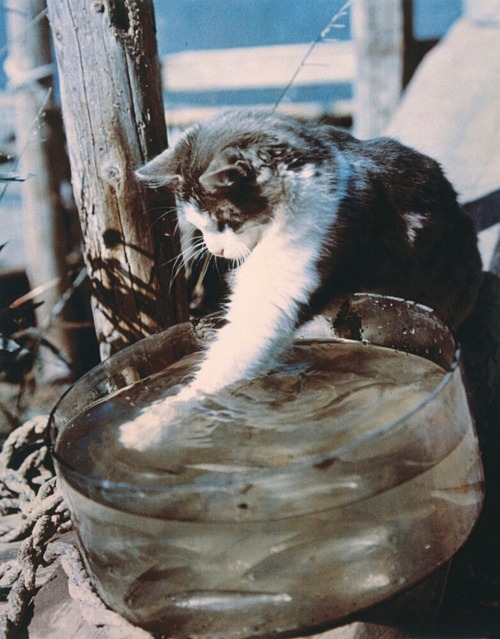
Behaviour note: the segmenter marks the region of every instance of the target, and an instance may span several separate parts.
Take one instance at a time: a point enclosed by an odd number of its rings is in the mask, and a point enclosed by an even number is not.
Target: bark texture
[[[187,318],[187,303],[183,276],[171,282],[172,260],[178,253],[174,217],[164,213],[175,206],[171,195],[146,190],[134,179],[133,170],[163,150],[167,143],[155,33],[154,11],[151,0],[47,0],[59,71],[62,106],[72,173],[72,181],[84,238],[84,258],[92,282],[94,318],[102,359],[139,339]]]

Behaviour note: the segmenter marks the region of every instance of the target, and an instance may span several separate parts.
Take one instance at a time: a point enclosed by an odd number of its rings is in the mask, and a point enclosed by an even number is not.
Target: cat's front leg
[[[301,241],[294,236],[290,237],[281,230],[270,234],[257,246],[236,274],[226,316],[227,324],[218,331],[216,338],[207,350],[206,355],[191,385],[193,389],[203,393],[214,393],[235,381],[256,377],[272,367],[292,340],[298,321],[299,309],[308,302],[312,293],[319,284],[319,275],[316,268],[318,251],[315,243]]]
[[[179,424],[196,403],[206,395],[216,393],[226,386],[240,380],[253,378],[271,368],[293,338],[301,305],[306,304],[319,281],[316,265],[318,250],[311,242],[301,242],[282,233],[268,236],[267,240],[258,245],[243,265],[237,271],[226,317],[228,323],[221,328],[207,349],[203,360],[192,381],[177,394],[146,408],[137,418],[121,427],[120,439],[123,445],[141,450],[157,445],[168,433],[168,428]]]
[[[150,449],[161,444],[169,435],[170,429],[181,427],[186,414],[199,402],[203,395],[199,390],[187,385],[176,394],[157,401],[144,407],[136,417],[120,426],[119,440],[124,447],[140,451]]]
[[[229,384],[235,381],[255,376],[264,369],[264,362],[269,363],[270,359],[265,357],[273,340],[271,334],[266,334],[265,339],[262,327],[256,327],[254,322],[252,332],[246,323],[235,321],[220,329],[215,340],[208,348],[202,363],[192,381],[177,393],[144,407],[140,414],[128,422],[121,425],[119,438],[122,446],[143,452],[159,445],[170,436],[172,428],[180,427],[192,409],[207,395],[216,393]],[[289,332],[284,328],[283,335]],[[277,352],[276,344],[273,350]]]

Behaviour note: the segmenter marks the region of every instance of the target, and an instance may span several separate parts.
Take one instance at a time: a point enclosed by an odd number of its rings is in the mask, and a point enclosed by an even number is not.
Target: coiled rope
[[[46,441],[47,416],[36,416],[12,432],[5,442],[0,455],[0,513],[3,517],[0,527],[0,543],[4,551],[12,549],[15,557],[0,564],[0,637],[6,639],[17,639],[25,632],[31,618],[34,597],[41,587],[39,570],[59,562],[68,577],[68,588],[70,596],[78,602],[83,619],[88,623],[102,629],[110,639],[151,639],[153,635],[132,625],[118,614],[108,609],[95,592],[76,546],[58,539],[61,535],[72,530],[69,515],[58,487]]]

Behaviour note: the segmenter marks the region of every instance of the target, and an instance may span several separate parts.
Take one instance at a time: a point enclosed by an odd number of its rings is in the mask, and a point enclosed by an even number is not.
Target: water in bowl
[[[119,427],[149,404],[175,391],[197,365],[198,354],[184,358],[161,373],[138,382],[93,405],[72,420],[58,438],[56,451],[62,484],[90,573],[102,598],[115,610],[148,630],[170,636],[231,639],[307,631],[334,622],[408,587],[451,556],[464,541],[478,514],[482,495],[476,440],[458,368],[449,374],[432,361],[406,353],[359,342],[321,341],[295,345],[281,366],[257,380],[235,384],[213,397],[205,397],[179,425],[168,426],[162,445],[141,453],[121,446]]]

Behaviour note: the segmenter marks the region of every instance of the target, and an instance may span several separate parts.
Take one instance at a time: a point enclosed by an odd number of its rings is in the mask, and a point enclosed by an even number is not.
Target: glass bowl
[[[483,496],[482,474],[477,441],[462,380],[458,351],[451,332],[428,308],[395,298],[360,293],[340,299],[323,315],[321,330],[313,327],[306,338],[297,341],[281,366],[254,382],[235,384],[221,397],[207,397],[169,439],[168,428],[162,446],[148,451],[120,450],[116,430],[187,374],[182,360],[203,346],[191,325],[182,325],[145,339],[110,358],[80,379],[61,399],[50,416],[50,437],[56,471],[70,512],[86,567],[100,596],[113,609],[149,631],[168,636],[229,639],[303,635],[341,623],[345,619],[412,586],[450,558],[467,538],[479,514]]]

